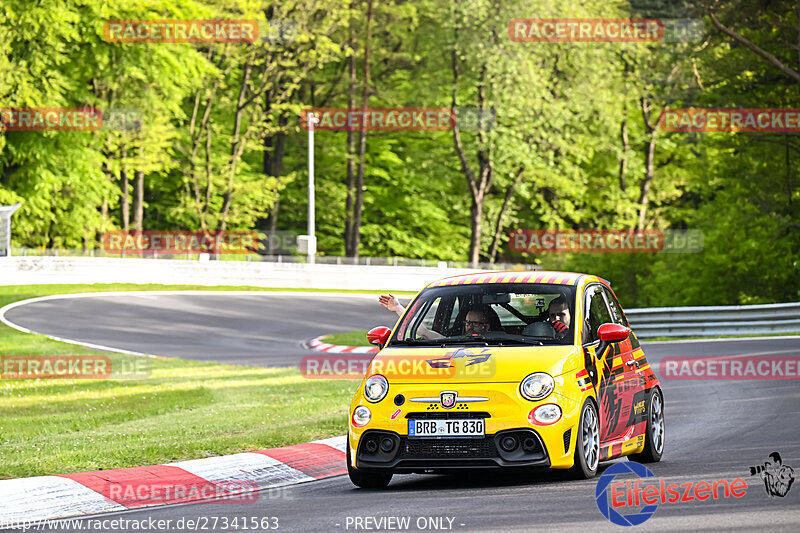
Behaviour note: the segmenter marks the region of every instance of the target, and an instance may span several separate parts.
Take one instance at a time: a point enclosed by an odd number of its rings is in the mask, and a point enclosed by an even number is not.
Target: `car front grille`
[[[414,412],[408,413],[404,418],[409,419],[428,420],[435,419],[484,419],[492,417],[488,412],[454,412],[450,411],[448,412]]]
[[[444,439],[405,439],[401,446],[401,458],[479,458],[498,457],[493,438],[464,439],[459,438],[448,438]]]

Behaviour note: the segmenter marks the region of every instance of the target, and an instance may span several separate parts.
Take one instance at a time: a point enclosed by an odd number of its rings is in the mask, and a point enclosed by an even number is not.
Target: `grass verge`
[[[370,346],[366,339],[367,330],[358,330],[349,332],[330,334],[322,337],[322,341],[331,344],[349,346]]]
[[[337,380],[305,380],[297,369],[244,367],[191,361],[174,358],[152,358],[150,376],[142,379],[114,380],[74,379],[22,380],[0,379],[0,479],[138,466],[269,448],[345,434],[347,419],[347,406],[358,382]],[[258,287],[205,287],[150,285],[45,285],[0,287],[0,306],[22,299],[51,294],[131,290],[270,290]],[[95,355],[99,353],[78,346],[54,341],[42,335],[29,335],[0,324],[0,355]],[[112,363],[131,356],[111,354]]]

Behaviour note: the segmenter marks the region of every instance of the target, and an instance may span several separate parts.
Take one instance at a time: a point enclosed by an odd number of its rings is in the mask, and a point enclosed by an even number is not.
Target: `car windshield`
[[[575,308],[575,287],[566,285],[522,283],[498,283],[492,284],[457,285],[430,288],[423,291],[413,302],[403,317],[389,345],[394,346],[483,345],[531,345],[572,344],[574,337],[574,326],[572,322]]]

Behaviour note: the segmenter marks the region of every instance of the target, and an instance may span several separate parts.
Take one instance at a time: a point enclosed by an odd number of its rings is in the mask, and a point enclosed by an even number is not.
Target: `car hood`
[[[385,348],[373,359],[366,375],[383,374],[391,383],[433,383],[518,382],[532,372],[545,372],[555,376],[577,369],[583,360],[578,348],[572,345],[560,346],[484,347],[408,348]]]

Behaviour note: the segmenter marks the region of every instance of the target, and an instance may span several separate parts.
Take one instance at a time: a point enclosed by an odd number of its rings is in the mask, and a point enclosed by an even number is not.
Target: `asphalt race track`
[[[775,338],[644,344],[645,352],[662,380],[665,395],[666,445],[663,460],[648,467],[668,484],[741,478],[748,482],[747,493],[741,498],[659,504],[654,516],[631,531],[800,531],[800,481],[796,481],[785,498],[769,497],[759,476],[750,477],[749,466],[763,465],[771,451],[780,451],[785,465],[794,467],[795,477],[800,477],[800,381],[705,381],[664,380],[656,363],[667,355],[739,355],[800,356],[800,339]],[[252,504],[198,503],[103,514],[96,518],[130,520],[171,519],[173,525],[166,531],[187,531],[174,526],[180,518],[207,520],[207,531],[216,518],[216,530],[245,531],[230,526],[234,519],[277,517],[280,531],[392,531],[397,522],[386,522],[379,528],[375,521],[392,517],[409,518],[409,531],[624,531],[601,515],[594,498],[597,480],[575,481],[551,473],[510,476],[481,472],[466,476],[396,476],[386,491],[356,490],[345,476],[268,491]],[[305,353],[296,347],[300,341],[330,331],[366,328],[379,323],[390,323],[391,314],[377,306],[374,299],[277,294],[266,295],[228,296],[133,297],[127,302],[102,297],[80,300],[56,300],[14,309],[7,318],[36,331],[147,352],[249,364],[284,364]],[[81,531],[76,525],[52,531]],[[159,339],[169,342],[155,351]],[[135,531],[131,528],[105,531]]]
[[[304,341],[326,334],[372,328],[379,325],[393,326],[398,316],[379,306],[376,296],[272,292],[229,293],[221,292],[186,293],[162,293],[152,292],[126,295],[101,295],[88,297],[50,299],[29,303],[10,310],[5,314],[6,320],[35,332],[77,341],[148,354],[253,366],[297,366],[301,358],[312,353],[300,344]]]

